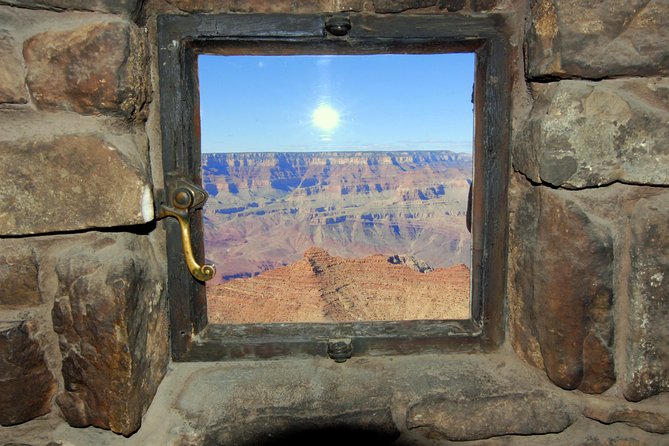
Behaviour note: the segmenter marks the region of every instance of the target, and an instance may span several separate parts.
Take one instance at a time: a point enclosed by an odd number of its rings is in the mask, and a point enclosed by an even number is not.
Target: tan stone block
[[[147,69],[148,65],[143,37],[135,24],[124,22],[101,22],[86,25],[70,31],[55,31],[38,34],[24,43],[24,54],[28,71],[27,81],[31,95],[39,108],[69,110],[84,114],[107,114],[129,118],[138,116],[147,99],[147,88],[149,81]]]
[[[99,135],[81,136],[59,136],[49,140],[29,140],[0,143],[0,168],[3,178],[0,188],[0,200],[3,204],[0,214],[0,235],[16,235],[68,231],[96,227],[108,227],[146,223],[153,219],[153,202],[150,179],[144,167],[127,157],[116,147],[107,142]]]
[[[43,9],[57,11],[78,10],[120,14],[133,17],[138,13],[143,0],[0,0],[0,4],[4,4],[19,7],[34,9]]]
[[[0,103],[11,103],[22,104],[27,102],[28,96],[25,83],[25,75],[22,58],[19,49],[16,47],[14,39],[8,34],[0,32]]]

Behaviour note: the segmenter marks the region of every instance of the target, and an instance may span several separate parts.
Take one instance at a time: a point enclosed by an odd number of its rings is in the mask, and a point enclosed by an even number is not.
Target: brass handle
[[[192,210],[200,208],[208,198],[208,194],[198,186],[186,180],[180,179],[172,194],[171,205],[161,204],[160,217],[170,216],[176,218],[180,226],[183,249],[186,263],[189,270],[196,279],[202,281],[207,281],[213,278],[216,271],[214,265],[205,264],[201,265],[196,262],[194,255],[191,241],[190,230],[190,215]]]

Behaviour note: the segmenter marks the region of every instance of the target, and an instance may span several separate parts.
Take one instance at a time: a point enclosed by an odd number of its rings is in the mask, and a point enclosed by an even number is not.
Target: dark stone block
[[[624,396],[631,401],[638,401],[669,390],[669,219],[669,193],[650,198],[639,200],[632,214],[631,224],[630,253],[631,267],[628,278],[629,312],[629,336],[627,340],[627,369],[625,375]]]
[[[1,246],[0,257],[0,306],[4,305],[11,306],[30,306],[39,305],[42,301],[41,295],[38,282],[38,267],[33,254],[30,250],[24,249],[25,242],[16,243],[11,240],[4,240]]]
[[[649,76],[669,74],[669,4],[665,1],[631,0],[611,0],[604,2],[585,2],[574,0],[540,0],[532,2],[532,23],[526,39],[528,76],[532,78],[553,77],[563,77],[603,78],[614,76]]]
[[[459,11],[463,9],[465,5],[465,0],[440,0],[439,3],[439,8],[448,10],[450,12],[455,12]]]
[[[530,360],[536,365],[544,367],[550,379],[564,389],[578,389],[587,393],[602,393],[615,382],[613,351],[613,241],[609,228],[597,222],[570,198],[570,192],[559,192],[540,186],[528,186],[516,216],[514,231],[523,235],[518,240],[520,258],[515,259],[514,284],[516,299],[523,301],[517,309],[512,302],[514,343],[526,358],[541,358]]]
[[[51,412],[51,399],[56,389],[56,385],[53,375],[48,369],[42,349],[39,344],[34,338],[34,330],[32,322],[20,321],[0,322],[0,424],[5,426],[21,423]]]
[[[373,0],[375,12],[380,13],[396,13],[409,10],[429,7],[437,5],[437,0]]]
[[[168,338],[166,314],[166,305],[160,273],[150,244],[146,237],[128,234],[110,235],[101,234],[83,237],[74,245],[60,252],[56,267],[59,284],[52,313],[54,329],[58,334],[63,363],[62,368],[65,389],[56,398],[67,422],[76,427],[93,425],[126,435],[133,433],[139,428],[142,416],[148,407],[165,372],[168,359]]]

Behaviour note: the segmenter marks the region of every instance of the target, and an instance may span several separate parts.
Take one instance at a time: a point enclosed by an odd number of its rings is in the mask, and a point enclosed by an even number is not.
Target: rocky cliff
[[[253,276],[264,271],[289,264],[301,258],[304,251],[313,246],[325,248],[335,256],[358,257],[374,254],[408,253],[416,255],[436,267],[470,263],[470,238],[465,226],[468,185],[467,180],[472,174],[472,160],[470,154],[458,154],[448,151],[417,151],[409,152],[259,153],[227,154],[202,154],[203,183],[210,196],[204,212],[206,250],[208,259],[216,264],[219,272],[215,284],[234,278]]]
[[[375,255],[360,259],[349,259],[331,256],[328,252],[319,248],[309,248],[302,259],[290,265],[262,273],[256,277],[232,280],[208,288],[208,307],[209,321],[215,323],[326,322],[440,319],[465,319],[469,317],[469,268],[461,264],[445,268],[432,269],[421,260],[408,256],[390,256]]]

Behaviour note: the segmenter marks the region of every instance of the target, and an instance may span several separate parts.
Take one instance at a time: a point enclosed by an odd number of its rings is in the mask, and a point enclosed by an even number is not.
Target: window
[[[205,285],[192,278],[184,263],[179,225],[167,219],[170,310],[172,321],[172,352],[175,360],[214,360],[245,357],[263,358],[290,355],[323,355],[334,345],[348,344],[354,355],[485,349],[499,345],[503,337],[502,321],[506,244],[506,192],[508,171],[509,103],[508,93],[510,80],[506,42],[491,17],[433,16],[405,16],[381,17],[360,15],[342,16],[312,15],[193,15],[159,17],[159,54],[163,151],[166,197],[175,182],[182,178],[202,184],[198,72],[198,56],[204,54],[225,54],[231,56],[302,56],[379,55],[431,55],[473,52],[476,56],[474,97],[475,111],[475,151],[472,220],[471,310],[469,319],[321,323],[208,325]],[[203,224],[201,211],[195,211],[191,220],[191,232],[196,255],[203,259]],[[337,111],[331,107],[313,110],[325,135],[332,127]]]

